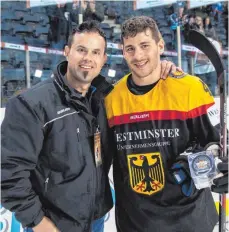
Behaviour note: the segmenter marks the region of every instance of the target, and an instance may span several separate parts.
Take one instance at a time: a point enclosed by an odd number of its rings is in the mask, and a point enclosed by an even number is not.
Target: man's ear
[[[160,54],[161,56],[164,52],[164,40],[160,39],[160,41],[158,43],[159,48],[160,52]]]
[[[64,49],[64,56],[65,56],[67,61],[68,61],[68,57],[70,50],[69,46],[66,45]]]
[[[107,54],[105,52],[104,57],[104,65],[107,61]]]

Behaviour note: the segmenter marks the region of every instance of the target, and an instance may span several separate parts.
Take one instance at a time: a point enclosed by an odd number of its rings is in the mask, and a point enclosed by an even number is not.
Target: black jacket
[[[5,118],[2,125],[2,183],[2,206],[16,213],[16,218],[25,226],[32,227],[39,223],[44,214],[53,221],[61,232],[77,232],[90,231],[90,226],[92,221],[103,216],[112,206],[112,199],[107,175],[111,161],[108,151],[108,133],[106,116],[103,101],[104,96],[113,88],[101,76],[97,77],[94,82],[98,87],[96,91],[93,86],[88,94],[88,100],[67,85],[63,76],[66,72],[67,62],[62,62],[58,67],[54,77],[35,86],[31,89],[10,100],[6,108]],[[101,132],[102,154],[103,164],[96,168],[94,154],[93,135],[98,126]]]
[[[50,23],[50,27],[48,35],[50,42],[56,42],[56,43],[62,40],[66,43],[67,41],[68,36],[71,31],[70,30],[70,26],[71,26],[66,18],[65,19],[66,6],[62,7],[57,7],[56,5],[52,5],[46,7],[47,14],[49,18]]]
[[[88,2],[88,4],[85,10],[84,10],[77,5],[78,6],[72,7],[75,5],[71,3],[66,4],[66,12],[67,10],[70,14],[69,15],[69,20],[74,23],[79,24],[79,14],[82,13],[83,15],[83,21],[90,20],[95,20],[99,22],[102,22],[104,19],[104,7],[102,3],[96,1],[95,9],[95,13],[94,11],[93,13],[90,7]]]
[[[94,2],[96,3],[95,8],[95,12],[92,12],[91,7],[90,9],[89,2],[87,7],[88,8],[86,8],[83,16],[84,20],[96,20],[100,22],[102,22],[104,19],[104,7],[102,3],[100,2]]]

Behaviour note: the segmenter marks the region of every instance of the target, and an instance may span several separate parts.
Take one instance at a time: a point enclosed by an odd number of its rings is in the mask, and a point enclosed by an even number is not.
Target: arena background
[[[195,75],[195,67],[198,54],[198,50],[188,43],[187,33],[190,28],[199,28],[195,21],[194,16],[199,17],[204,21],[209,16],[211,23],[211,27],[206,27],[205,30],[212,30],[216,35],[215,39],[220,43],[221,47],[220,53],[226,67],[228,80],[228,1],[206,0],[197,1],[197,0],[180,1],[174,0],[157,0],[149,1],[145,0],[127,1],[96,1],[90,0],[90,3],[95,4],[95,14],[86,14],[83,5],[87,6],[89,13],[91,9],[88,1],[78,0],[38,0],[30,1],[1,1],[1,108],[0,123],[4,116],[4,108],[9,98],[46,79],[51,77],[52,71],[58,62],[64,60],[63,48],[66,43],[67,36],[71,33],[72,28],[83,21],[94,17],[101,22],[101,26],[105,32],[108,39],[108,59],[102,71],[102,73],[109,82],[114,83],[120,79],[123,75],[129,71],[122,55],[120,40],[120,26],[123,21],[134,15],[144,15],[153,17],[156,20],[165,42],[166,46],[165,52],[162,55],[162,59],[170,60],[182,67],[184,71]],[[0,221],[0,232],[18,232],[23,230],[12,214],[3,208],[0,211],[1,216]],[[105,227],[105,232],[115,232],[114,209],[107,216]],[[210,84],[219,109],[219,93],[215,77],[210,80],[206,80],[207,84]],[[213,194],[218,206],[218,194]],[[113,187],[112,176],[112,169],[110,175],[111,186]]]

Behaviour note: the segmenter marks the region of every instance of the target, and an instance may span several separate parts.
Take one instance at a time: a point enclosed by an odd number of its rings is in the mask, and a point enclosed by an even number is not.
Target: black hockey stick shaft
[[[223,62],[218,52],[215,47],[210,41],[210,40],[201,33],[195,30],[190,30],[189,35],[189,39],[192,45],[193,45],[205,54],[209,59],[215,68],[217,75],[217,81],[220,92],[220,139],[221,149],[220,156],[223,157],[227,156],[227,93],[226,70],[223,63]],[[221,196],[220,194],[219,215],[219,232],[225,232],[226,230],[226,194],[222,194]]]

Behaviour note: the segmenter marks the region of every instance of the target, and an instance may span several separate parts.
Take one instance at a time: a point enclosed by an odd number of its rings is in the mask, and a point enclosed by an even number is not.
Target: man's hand
[[[176,67],[175,64],[170,61],[164,60],[162,61],[161,62],[161,77],[162,79],[166,79],[168,77],[169,73],[173,73],[173,75],[176,71],[183,72],[183,71],[180,67]]]
[[[205,150],[208,150],[212,152],[215,157],[215,159],[217,158],[223,162],[217,162],[217,168],[220,173],[217,176],[213,181],[213,186],[212,184],[211,189],[213,192],[221,194],[228,193],[228,157],[218,158],[220,154],[220,146],[218,143],[214,143],[214,142],[206,145]]]
[[[43,218],[40,223],[36,226],[32,228],[33,230],[33,232],[59,232],[59,230],[58,229],[50,219],[46,217],[43,217]]]
[[[224,193],[228,193],[228,159],[229,158],[225,157],[221,159],[223,161],[219,163],[218,163],[217,167],[222,176],[219,177],[214,179],[213,181],[213,185],[211,186],[211,190],[214,192],[222,194]]]

